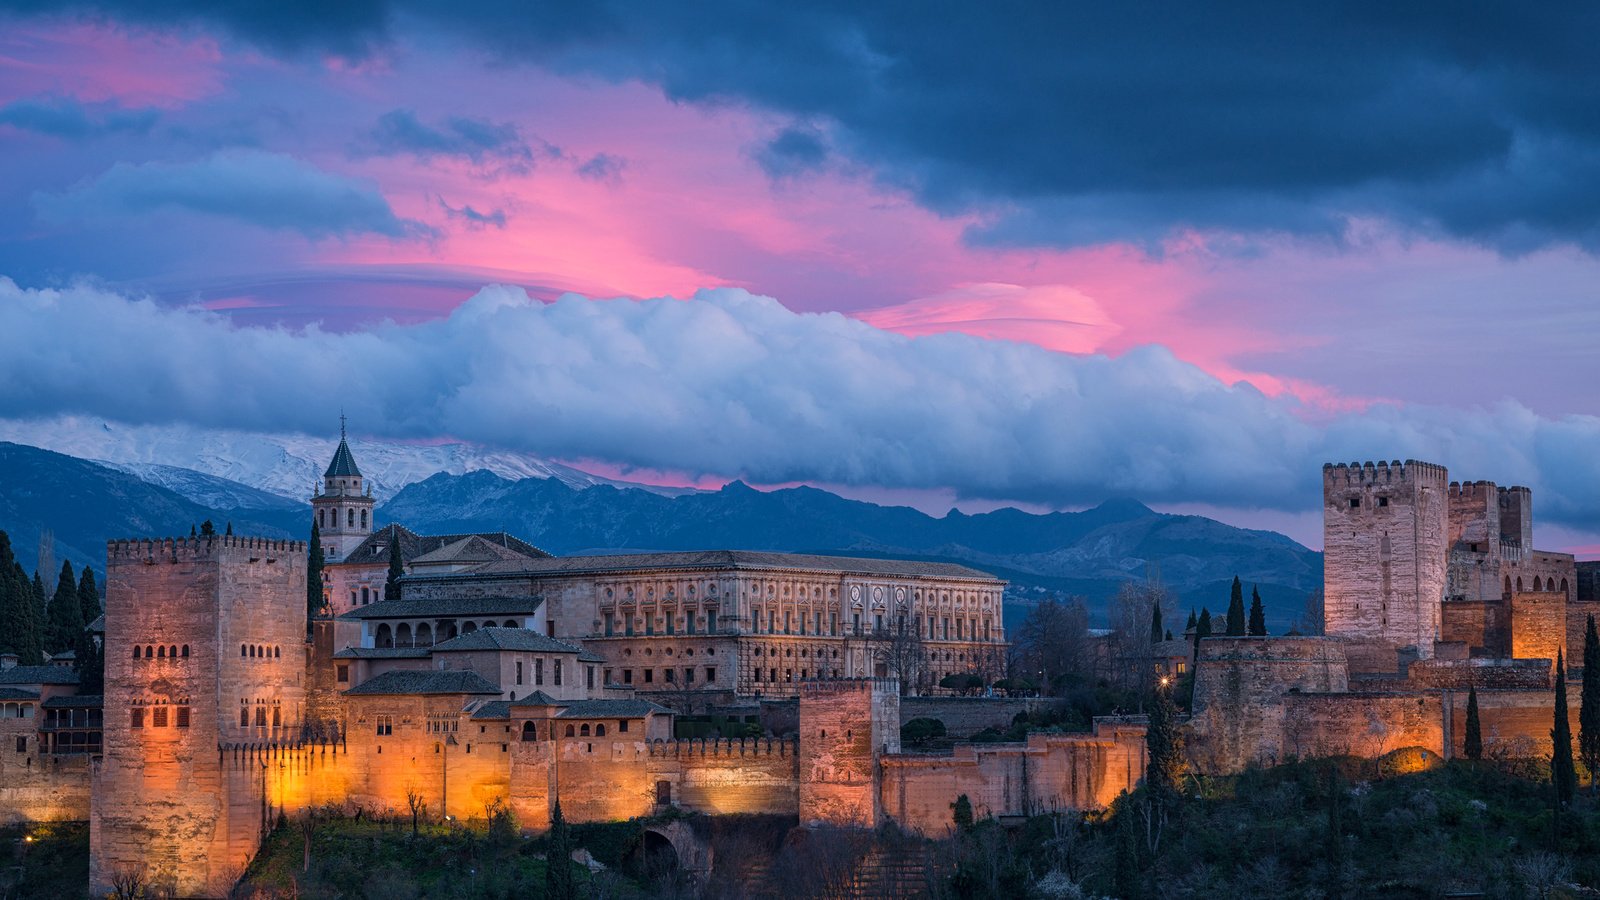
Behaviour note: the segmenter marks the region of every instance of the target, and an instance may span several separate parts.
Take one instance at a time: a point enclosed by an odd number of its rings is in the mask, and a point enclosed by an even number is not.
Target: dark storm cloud
[[[159,4],[77,3],[80,8],[144,23],[183,22],[225,28],[268,49],[357,54],[412,27],[451,32],[506,58],[571,74],[654,83],[675,100],[698,103],[743,102],[800,121],[826,124],[832,151],[871,166],[886,183],[905,188],[936,211],[989,213],[979,241],[1066,245],[1116,239],[1155,241],[1187,228],[1339,235],[1350,217],[1381,216],[1416,232],[1479,242],[1514,252],[1569,240],[1600,251],[1600,103],[1600,6],[1579,3],[1460,5],[1262,3],[1202,4],[653,3],[363,2],[334,10],[170,0]],[[0,0],[15,9],[40,10],[42,3]]]
[[[496,208],[487,212],[481,211],[466,203],[460,207],[453,207],[440,198],[439,203],[449,219],[462,221],[469,230],[480,230],[486,227],[505,229],[508,219],[504,210]]]
[[[154,109],[127,109],[111,104],[85,104],[69,97],[50,97],[18,100],[0,107],[0,125],[9,125],[19,129],[68,140],[78,140],[110,134],[146,134],[158,120],[159,114]]]
[[[827,161],[828,151],[822,136],[812,129],[796,126],[783,129],[775,136],[754,150],[752,156],[768,177],[776,181],[786,179],[821,170]]]

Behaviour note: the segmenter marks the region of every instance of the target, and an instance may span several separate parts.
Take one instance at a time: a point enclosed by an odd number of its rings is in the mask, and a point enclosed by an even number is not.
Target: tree
[[[57,582],[57,588],[49,603],[44,651],[51,654],[61,653],[75,645],[78,635],[84,628],[76,578],[69,561],[64,561]]]
[[[1595,618],[1591,613],[1587,619],[1583,660],[1582,690],[1580,708],[1579,756],[1589,774],[1591,790],[1595,789],[1600,768],[1600,633],[1597,633]]]
[[[1185,630],[1190,633],[1197,625],[1198,620],[1195,611],[1191,608],[1188,618]]]
[[[1163,638],[1162,615],[1161,609],[1159,604],[1151,604],[1150,642],[1153,644],[1161,642]]]
[[[232,524],[230,519],[226,524],[225,533],[226,536],[233,536],[233,529]]]
[[[101,615],[103,611],[97,583],[92,568],[86,566],[82,571],[77,591],[81,617],[86,627]]]
[[[1151,707],[1146,734],[1147,763],[1144,781],[1144,797],[1141,809],[1145,823],[1147,848],[1152,856],[1158,855],[1164,830],[1179,801],[1184,765],[1183,739],[1170,689],[1159,688]]]
[[[924,685],[927,659],[919,620],[901,612],[890,622],[879,628],[874,628],[868,638],[869,653],[868,658],[874,662],[883,664],[885,674],[898,680],[901,693],[906,694]]]
[[[1552,778],[1558,808],[1566,805],[1572,800],[1576,781],[1572,751],[1572,743],[1567,702],[1566,678],[1563,654],[1559,650],[1555,674],[1555,697],[1554,724],[1551,734],[1553,744],[1552,767]]]
[[[313,520],[308,550],[309,556],[306,587],[307,614],[308,622],[322,613],[324,604],[323,586],[324,576],[325,556],[320,537],[319,525]]]
[[[80,695],[101,695],[104,691],[104,651],[100,643],[86,627],[80,631],[74,649],[75,655],[74,668],[79,678],[78,691]]]
[[[398,532],[394,540],[390,542],[388,568],[385,590],[385,600],[402,600],[402,591],[400,580],[405,573]]]
[[[216,531],[213,523],[209,518],[201,523],[199,536],[206,537],[212,537],[216,536]]]
[[[963,793],[951,804],[953,825],[961,832],[969,831],[974,823],[973,809],[968,795]]]
[[[1061,675],[1085,673],[1091,661],[1088,609],[1082,597],[1074,597],[1063,601],[1051,596],[1035,606],[1014,635],[1013,649],[1015,656],[1013,675],[1020,674],[1036,681],[1048,692]]]
[[[571,854],[573,850],[570,828],[563,816],[558,798],[553,807],[547,855],[545,897],[551,900],[570,900],[577,897],[577,888],[572,869]]]
[[[1258,586],[1252,585],[1252,599],[1249,611],[1248,628],[1248,634],[1252,636],[1267,636],[1267,629],[1264,616],[1264,608],[1260,598]]]
[[[1208,609],[1203,607],[1194,631],[1194,664],[1198,664],[1200,643],[1202,639],[1212,635],[1212,623],[1210,614]]]
[[[427,803],[420,791],[415,785],[408,785],[405,794],[406,802],[411,815],[412,831],[413,838],[417,838],[419,831],[419,822],[426,809]]]
[[[1463,753],[1468,760],[1481,760],[1483,752],[1482,734],[1477,695],[1474,686],[1469,687]]]
[[[1233,581],[1231,589],[1230,600],[1226,618],[1226,635],[1232,637],[1246,635],[1246,615],[1242,592],[1242,583],[1237,575]]]

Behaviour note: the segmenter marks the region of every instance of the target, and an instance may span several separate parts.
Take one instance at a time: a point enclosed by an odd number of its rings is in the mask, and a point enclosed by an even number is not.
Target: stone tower
[[[208,537],[110,542],[108,546],[105,644],[104,755],[95,774],[91,812],[91,885],[96,896],[105,894],[118,873],[133,869],[179,896],[223,896],[259,842],[264,812],[254,792],[228,777],[225,758],[233,747],[273,748],[298,743],[305,695],[305,543],[233,536]]]
[[[346,437],[344,422],[341,416],[341,440],[323,478],[320,492],[312,498],[313,513],[321,536],[326,562],[340,562],[372,533],[374,501],[353,458]]]
[[[894,679],[871,678],[801,683],[799,706],[799,739],[806,752],[800,764],[799,813],[801,824],[818,823],[874,828],[883,822],[877,754],[899,752],[899,683]]]
[[[1440,633],[1441,607],[1447,582],[1450,500],[1446,468],[1438,465],[1412,460],[1323,466],[1324,507],[1325,631],[1328,636],[1366,640],[1397,649],[1412,647],[1421,658],[1431,657]]]

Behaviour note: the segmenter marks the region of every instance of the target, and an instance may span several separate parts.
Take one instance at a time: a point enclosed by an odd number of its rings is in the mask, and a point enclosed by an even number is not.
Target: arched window
[[[178,649],[176,645],[168,647],[168,656],[172,658],[177,658],[178,654]]]
[[[157,647],[157,658],[166,658],[166,647]]]
[[[1509,575],[1506,575],[1504,581],[1504,593],[1508,595],[1512,592],[1512,583]]]
[[[496,623],[492,620],[483,623],[482,627],[487,628],[492,628],[496,627]]]
[[[251,645],[248,649],[248,656],[253,659],[256,655],[256,650],[255,646]]]
[[[1568,582],[1566,578],[1562,578],[1560,584],[1560,590],[1563,594],[1567,594],[1569,590]]]
[[[417,626],[415,639],[418,646],[431,646],[433,643],[433,634],[431,626],[425,622]]]
[[[247,649],[246,645],[241,645],[241,653],[240,651],[241,658],[247,657]]]
[[[272,712],[272,726],[275,728],[281,727],[281,712],[280,708],[275,706]]]
[[[1540,576],[1535,576],[1533,583],[1533,591],[1538,592],[1542,590],[1542,584]]]
[[[391,648],[395,645],[390,625],[387,623],[382,623],[378,628],[375,634],[375,646],[382,648]]]
[[[504,623],[504,627],[509,628],[514,628],[519,627],[515,621],[511,620],[506,620]]]
[[[327,528],[326,515],[326,509],[318,509],[318,520],[319,528]]]
[[[355,525],[355,512],[354,508],[347,509],[347,527],[353,528]]]
[[[570,724],[566,726],[565,732],[565,736],[570,738],[575,736],[575,730],[573,725]]]
[[[273,654],[274,658],[281,658],[281,647],[275,646],[273,649]]]
[[[249,711],[248,707],[241,708],[240,723],[241,727],[248,727],[249,723]]]
[[[414,640],[411,627],[409,623],[401,623],[396,630],[396,645],[402,647],[412,647]]]
[[[581,726],[579,733],[582,736],[586,737],[591,735],[590,725],[586,723]]]
[[[1523,584],[1521,576],[1518,576],[1515,583],[1516,589],[1519,593],[1523,591]]]
[[[533,721],[527,721],[523,723],[521,734],[521,741],[528,741],[536,740],[537,736],[537,730]]]
[[[471,621],[467,621],[462,625],[461,630],[462,634],[467,634],[474,633],[478,628],[477,624]]]
[[[368,513],[364,508],[360,514],[361,529],[365,530],[368,525]]]
[[[606,728],[603,723],[595,725],[595,736],[606,736]]]
[[[181,650],[181,656],[184,658],[188,658],[190,655],[190,649],[189,645],[182,645]]]

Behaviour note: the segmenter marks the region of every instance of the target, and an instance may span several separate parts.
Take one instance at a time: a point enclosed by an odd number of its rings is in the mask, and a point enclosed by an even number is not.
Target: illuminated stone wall
[[[799,741],[804,750],[799,772],[799,815],[802,823],[820,822],[875,827],[882,819],[877,803],[876,754],[899,753],[899,684],[889,680],[864,679],[801,684]]]
[[[55,755],[41,752],[38,729],[43,713],[35,703],[32,716],[25,718],[0,718],[0,824],[49,821],[84,821],[89,819],[90,809],[91,775],[89,754]]]
[[[1442,755],[1444,724],[1439,693],[1398,693],[1288,694],[1284,696],[1280,761],[1297,758],[1351,755],[1372,758],[1406,747],[1423,747]]]
[[[649,746],[648,769],[654,784],[664,781],[670,786],[671,801],[682,809],[712,814],[749,813],[796,814],[799,807],[799,746],[796,740],[750,739],[704,739],[652,742]]]
[[[1200,661],[1197,667],[1190,728],[1197,738],[1191,752],[1199,769],[1211,773],[1232,772],[1254,763],[1271,764],[1286,757],[1283,745],[1284,695],[1290,691],[1340,692],[1348,690],[1349,682],[1342,642],[1316,638],[1266,637],[1206,638],[1200,644]]]
[[[1517,592],[1510,596],[1510,632],[1511,656],[1516,659],[1546,659],[1554,663],[1558,653],[1565,653],[1567,634],[1566,595],[1559,591]]]

